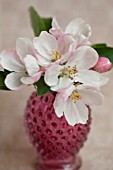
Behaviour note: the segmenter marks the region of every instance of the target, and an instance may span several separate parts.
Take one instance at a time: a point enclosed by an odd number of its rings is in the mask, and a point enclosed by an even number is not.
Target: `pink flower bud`
[[[106,72],[111,69],[112,65],[112,64],[109,60],[108,58],[104,57],[99,57],[98,61],[94,67],[92,69],[100,73],[102,73]]]

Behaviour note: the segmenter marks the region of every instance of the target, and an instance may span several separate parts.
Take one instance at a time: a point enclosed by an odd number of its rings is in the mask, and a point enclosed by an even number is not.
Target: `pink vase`
[[[81,160],[77,155],[78,152],[83,145],[87,138],[87,135],[90,129],[90,125],[91,121],[90,113],[91,111],[89,107],[89,118],[87,122],[87,124],[77,124],[74,126],[69,125],[66,120],[64,116],[60,118],[57,117],[54,110],[53,105],[53,104],[55,97],[55,93],[52,93],[46,94],[39,98],[36,92],[34,92],[29,99],[27,103],[27,106],[25,112],[25,125],[31,142],[34,146],[37,151],[38,155],[37,162],[36,170],[77,170],[80,168],[81,164]]]

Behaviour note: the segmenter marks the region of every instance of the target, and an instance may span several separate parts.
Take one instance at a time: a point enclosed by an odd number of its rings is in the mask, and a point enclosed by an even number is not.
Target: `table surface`
[[[103,42],[107,42],[108,44],[113,46],[113,38],[112,34],[113,26],[113,0],[94,0],[69,0],[59,0],[55,1],[51,0],[46,1],[40,0],[26,0],[22,1],[14,0],[16,1],[8,0],[0,0],[0,50],[3,50],[5,48],[14,48],[17,37],[26,37],[33,38],[33,35],[31,27],[27,10],[30,5],[34,5],[43,16],[56,16],[63,27],[73,18],[78,17],[82,17],[92,26],[93,34],[91,38],[91,43]],[[22,91],[16,92],[6,92],[0,91],[0,170],[33,170],[36,159],[36,153],[31,146],[27,137],[25,131],[23,124],[23,117],[26,101],[29,96],[34,89],[32,87],[28,87]],[[110,78],[109,83],[101,89],[105,96],[105,100],[102,106],[93,108],[92,118],[93,118],[91,129],[88,139],[84,147],[80,152],[83,160],[83,165],[81,170],[113,170],[113,106],[113,69],[104,75]]]

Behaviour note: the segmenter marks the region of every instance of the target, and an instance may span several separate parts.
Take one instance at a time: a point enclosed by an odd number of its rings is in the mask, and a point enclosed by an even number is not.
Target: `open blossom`
[[[99,92],[100,87],[105,84],[107,83],[108,79],[103,77],[101,74],[96,72],[92,70],[89,69],[96,64],[98,60],[98,55],[94,49],[88,46],[83,46],[78,48],[72,57],[68,60],[66,64],[63,65],[55,64],[51,66],[46,70],[44,79],[47,84],[51,87],[51,90],[56,91],[58,92],[55,99],[54,106],[55,111],[58,117],[61,117],[63,114],[70,125],[74,125],[77,123],[81,123],[85,124],[88,118],[88,107],[85,105],[96,105],[101,104],[103,99],[103,95]]]
[[[35,57],[35,51],[31,41],[29,39],[25,38],[18,38],[16,44],[16,50],[4,50],[1,54],[1,63],[3,67],[7,70],[11,71],[11,73],[7,75],[6,80],[5,78],[5,83],[8,88],[13,90],[17,90],[20,89],[26,85],[32,84],[40,79],[41,75],[43,71],[41,70]]]
[[[88,46],[81,46],[83,47],[79,47],[74,54],[67,62],[67,63],[62,65],[56,64],[53,65],[48,68],[45,73],[45,78],[44,76],[45,81],[51,88],[51,90],[60,92],[61,91],[68,87],[72,84],[78,82],[83,84],[86,86],[91,86],[96,88],[99,89],[100,87],[101,86],[106,83],[107,79],[108,78],[104,78],[101,74],[89,69],[91,68],[97,63],[98,59],[98,55],[96,51],[92,48]]]
[[[64,115],[68,123],[73,126],[78,123],[86,124],[85,123],[87,122],[88,118],[89,111],[87,106],[98,105],[100,105],[102,102],[104,97],[103,96],[100,92],[96,90],[92,90],[92,88],[89,88],[87,89],[83,87],[82,88],[78,86],[75,88],[72,84],[70,87],[59,93],[57,93],[54,103],[54,108],[56,113],[58,117],[60,117]]]
[[[90,37],[91,33],[91,27],[87,24],[85,24],[84,20],[80,18],[74,19],[69,23],[65,29],[64,33],[63,31],[60,27],[55,17],[54,17],[52,21],[52,28],[50,29],[50,33],[54,35],[57,39],[58,38],[61,36],[69,34],[72,35],[75,40],[76,41],[77,41],[78,46],[83,45],[90,45],[90,41],[89,43],[88,39]]]
[[[76,47],[76,43],[72,37],[73,36],[67,35],[65,35],[61,37],[57,40],[54,36],[49,33],[45,31],[42,31],[39,37],[34,38],[33,42],[34,46],[38,53],[37,55],[38,61],[38,63],[42,66],[46,67],[54,63],[54,62],[61,63],[65,62],[70,55],[71,57],[71,53],[72,54]]]

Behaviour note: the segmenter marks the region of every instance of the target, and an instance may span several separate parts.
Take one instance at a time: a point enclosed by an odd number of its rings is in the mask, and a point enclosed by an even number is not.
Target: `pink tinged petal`
[[[60,27],[56,19],[56,17],[53,17],[52,22],[52,28],[60,29]]]
[[[21,78],[22,83],[27,85],[34,84],[36,82],[40,79],[43,72],[44,71],[39,71],[39,72],[32,77],[31,77],[27,75]]]
[[[81,82],[82,83],[87,86],[92,86],[93,87],[98,88],[106,84],[107,83],[109,79],[106,77],[105,77],[99,73],[92,70],[85,70],[83,71],[79,71],[77,74],[77,76],[75,76],[75,81]]]
[[[28,74],[30,75],[28,76],[32,76],[37,73],[38,73],[39,69],[39,66],[37,62],[36,58],[30,55],[27,55],[24,59],[25,66]]]
[[[52,24],[52,28],[48,31],[53,35],[54,35],[55,38],[59,38],[58,37],[63,35],[62,31],[59,25],[58,24],[58,23],[55,17],[53,17]]]
[[[70,57],[71,58],[73,56],[77,47],[77,43],[75,42],[73,42],[70,46],[67,53],[63,55],[62,56],[62,61],[61,62],[62,64],[68,61]]]
[[[59,78],[58,84],[54,86],[51,87],[51,90],[54,91],[61,92],[66,89],[70,87],[70,86],[73,82],[72,83],[71,79],[64,77],[60,77],[62,78]]]
[[[26,75],[24,74],[26,73],[20,72],[22,73],[17,73],[13,72],[9,74],[8,74],[5,80],[5,83],[8,88],[12,90],[18,90],[23,88],[24,87],[26,86],[21,82],[21,77]]]
[[[34,79],[33,78],[26,75],[27,76],[21,77],[21,82],[26,85],[30,85],[34,83]]]
[[[88,106],[93,105],[101,105],[103,101],[104,97],[102,93],[98,91],[94,90],[87,90],[89,89],[85,90],[86,89],[79,91],[82,97],[82,100],[84,100],[85,104],[90,105]]]
[[[62,99],[59,92],[58,94],[57,92],[57,94],[55,98],[54,104],[53,104],[55,111],[56,115],[59,117],[63,116],[64,105],[64,101]]]
[[[51,57],[53,54],[52,50],[56,49],[55,50],[59,49],[58,48],[58,44],[57,41],[54,36],[50,34],[45,31],[42,31],[39,37],[34,38],[33,42],[35,47],[40,55],[47,59],[51,61],[52,59]]]
[[[18,38],[16,42],[16,49],[17,53],[19,56],[22,62],[23,62],[24,57],[29,54],[34,55],[34,49],[33,44],[31,40],[27,38]]]
[[[44,71],[40,71],[37,73],[32,77],[34,81],[34,83],[38,81],[41,77]]]
[[[63,30],[59,29],[52,28],[48,31],[57,39],[61,36],[63,35],[62,31]]]
[[[75,87],[72,83],[68,88],[64,89],[61,91],[60,90],[59,97],[59,98],[63,100],[64,101],[66,101],[75,89]]]
[[[67,53],[71,44],[75,41],[74,40],[71,35],[63,35],[59,37],[58,40],[58,44],[60,53],[63,54]]]
[[[65,30],[65,33],[70,33],[75,35],[80,33],[81,34],[82,34],[87,37],[89,37],[91,34],[91,29],[89,25],[87,24],[85,24],[84,20],[80,18],[78,18],[73,20],[68,24],[68,25]]]
[[[61,68],[62,70],[62,66],[58,65],[54,65],[56,64],[53,65],[48,68],[47,69],[45,73],[44,79],[47,85],[52,86],[58,85],[57,84],[59,80],[58,81],[58,76],[60,73]]]
[[[1,63],[4,68],[10,71],[21,72],[21,71],[25,71],[24,65],[22,63],[20,59],[15,50],[4,50],[1,54]]]
[[[92,69],[100,73],[102,73],[106,72],[110,70],[112,66],[112,64],[108,58],[104,57],[99,57],[98,61],[94,67]]]
[[[88,46],[81,46],[83,47],[79,47],[76,51],[74,55],[69,59],[68,64],[69,65],[72,67],[76,65],[78,71],[81,70],[87,69],[86,70],[91,68],[92,67],[97,63],[98,59],[98,55],[96,51],[92,48]]]

